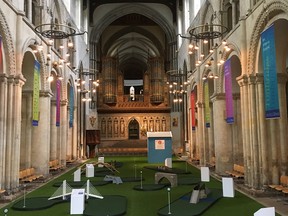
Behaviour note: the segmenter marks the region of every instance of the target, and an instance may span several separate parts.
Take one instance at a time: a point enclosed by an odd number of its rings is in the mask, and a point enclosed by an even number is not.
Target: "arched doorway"
[[[136,119],[132,119],[134,120],[131,120],[128,126],[129,135],[129,139],[139,139],[139,124],[137,120]]]

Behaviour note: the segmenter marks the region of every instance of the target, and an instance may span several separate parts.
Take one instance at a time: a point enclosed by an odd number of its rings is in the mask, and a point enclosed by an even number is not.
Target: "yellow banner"
[[[39,62],[35,60],[34,67],[34,73],[33,90],[33,114],[32,125],[34,126],[38,126],[39,116],[39,100],[40,82],[40,66]]]

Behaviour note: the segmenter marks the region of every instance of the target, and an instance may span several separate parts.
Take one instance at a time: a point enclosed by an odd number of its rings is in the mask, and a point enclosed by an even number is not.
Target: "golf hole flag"
[[[276,66],[276,55],[274,34],[275,30],[274,29],[274,25],[271,25],[270,27],[261,33],[261,43],[262,55],[262,59],[264,78],[264,84],[265,106],[265,117],[269,119],[270,118],[279,118],[280,116],[279,106],[278,89],[277,73]]]

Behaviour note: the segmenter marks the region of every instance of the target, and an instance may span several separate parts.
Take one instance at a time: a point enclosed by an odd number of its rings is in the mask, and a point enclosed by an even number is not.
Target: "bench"
[[[56,159],[49,162],[49,170],[52,171],[56,171],[60,169],[63,169],[63,165],[59,164],[59,161]]]
[[[27,169],[21,170],[19,173],[19,179],[21,182],[25,182],[26,183],[34,181],[40,179],[44,177],[43,175],[36,175],[35,173],[35,169],[33,168],[29,168]]]
[[[216,164],[216,160],[215,157],[211,157],[210,161],[207,163],[208,167],[211,168],[215,168]]]
[[[7,190],[1,189],[0,190],[0,195],[3,195],[6,191]]]
[[[233,166],[233,170],[231,171],[226,171],[226,173],[233,177],[238,178],[244,178],[244,166],[238,165],[239,164],[234,164]]]
[[[273,184],[269,185],[269,188],[274,189],[280,192],[281,191],[286,192],[287,189],[288,191],[287,185],[288,187],[288,176],[284,175],[281,175],[280,178],[280,184]]]
[[[66,156],[66,163],[71,164],[69,163],[73,163],[77,160],[76,159],[72,159],[72,157],[70,156]]]

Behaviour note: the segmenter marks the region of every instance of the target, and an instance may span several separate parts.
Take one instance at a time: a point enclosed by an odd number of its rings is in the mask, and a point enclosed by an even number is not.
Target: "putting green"
[[[222,190],[218,189],[210,189],[210,193],[208,194],[207,198],[200,199],[198,203],[194,204],[190,203],[190,199],[192,192],[188,193],[171,203],[169,209],[169,205],[166,206],[162,208],[158,211],[158,215],[165,216],[171,215],[176,216],[193,216],[200,215],[218,200],[222,197]],[[170,213],[169,211],[170,208]]]

